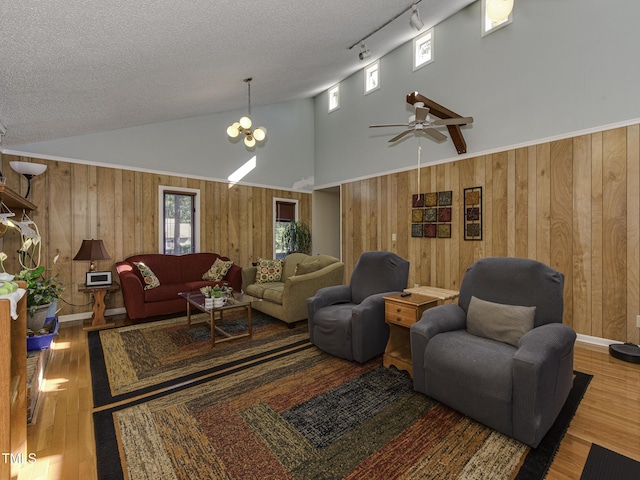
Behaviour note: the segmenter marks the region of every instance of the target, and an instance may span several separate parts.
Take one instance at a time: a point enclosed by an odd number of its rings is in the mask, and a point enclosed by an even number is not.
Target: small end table
[[[92,325],[84,328],[84,330],[94,330],[115,327],[115,323],[106,321],[104,314],[105,310],[105,304],[104,300],[107,293],[117,291],[120,287],[116,281],[112,285],[96,286],[91,286],[87,287],[84,283],[78,286],[78,292],[83,293],[93,294],[93,310]]]
[[[383,357],[383,366],[387,368],[393,365],[400,370],[406,370],[413,377],[412,361],[409,335],[411,325],[419,321],[424,311],[439,305],[440,299],[436,297],[413,293],[407,296],[398,293],[383,297],[385,301],[385,320],[389,327],[389,337]]]

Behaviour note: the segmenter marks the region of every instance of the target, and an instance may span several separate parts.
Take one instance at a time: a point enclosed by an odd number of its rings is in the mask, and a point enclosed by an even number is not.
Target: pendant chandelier
[[[247,148],[251,148],[255,146],[256,142],[260,142],[266,139],[267,130],[262,125],[254,130],[251,129],[252,125],[252,121],[250,117],[251,111],[251,104],[250,83],[253,78],[247,78],[243,80],[248,85],[248,115],[241,117],[239,121],[234,123],[226,129],[229,137],[233,138],[237,138],[241,133],[245,134],[244,142]]]

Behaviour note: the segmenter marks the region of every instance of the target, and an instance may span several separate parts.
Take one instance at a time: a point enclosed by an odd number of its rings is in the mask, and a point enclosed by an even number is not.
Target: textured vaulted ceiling
[[[243,0],[20,0],[0,2],[0,122],[7,129],[1,143],[3,147],[243,108],[247,105],[246,77],[252,77],[252,105],[264,105],[313,96],[361,68],[364,64],[357,59],[358,48],[347,48],[411,5],[413,0]],[[417,34],[409,25],[409,11],[366,41],[373,55],[366,63],[394,49]],[[419,8],[425,29],[438,23],[475,0],[421,0]]]

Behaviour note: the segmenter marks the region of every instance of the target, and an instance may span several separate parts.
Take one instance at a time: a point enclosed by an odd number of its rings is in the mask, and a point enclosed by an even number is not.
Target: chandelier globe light
[[[494,22],[499,23],[507,19],[513,10],[514,4],[514,0],[487,0],[486,7],[486,13],[490,20]]]
[[[262,126],[258,127],[254,130],[250,130],[253,124],[250,117],[251,113],[251,104],[250,83],[253,78],[247,78],[243,80],[248,86],[248,115],[241,117],[239,121],[234,123],[227,128],[227,135],[231,138],[237,138],[242,133],[245,135],[244,140],[245,146],[249,148],[254,148],[257,142],[263,142],[266,138],[267,132],[266,128]]]

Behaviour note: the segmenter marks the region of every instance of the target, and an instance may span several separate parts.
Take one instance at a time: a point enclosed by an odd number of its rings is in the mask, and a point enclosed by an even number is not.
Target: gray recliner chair
[[[407,287],[409,268],[409,263],[394,253],[382,251],[370,251],[362,254],[355,266],[351,278],[350,285],[333,286],[320,289],[314,296],[307,299],[309,333],[311,342],[324,351],[338,357],[363,363],[384,352],[389,335],[389,328],[385,321],[385,307],[383,296],[401,291]]]
[[[495,258],[481,259],[468,268],[462,281],[458,303],[439,306],[426,311],[420,321],[411,326],[410,335],[415,389],[494,429],[536,448],[557,417],[572,387],[575,331],[562,323],[564,275],[541,262],[520,258]]]

